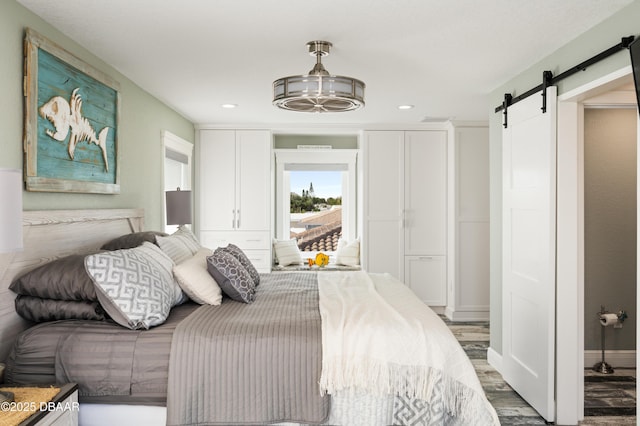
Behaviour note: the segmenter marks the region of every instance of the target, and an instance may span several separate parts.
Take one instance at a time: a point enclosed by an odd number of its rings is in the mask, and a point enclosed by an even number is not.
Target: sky
[[[290,183],[291,191],[296,193],[302,196],[302,190],[308,190],[311,182],[313,184],[315,196],[321,198],[325,198],[342,196],[342,171],[290,171]]]

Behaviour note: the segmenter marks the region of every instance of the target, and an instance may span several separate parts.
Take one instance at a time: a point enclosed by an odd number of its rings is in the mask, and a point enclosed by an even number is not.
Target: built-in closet
[[[456,320],[488,320],[489,304],[489,270],[488,247],[489,241],[488,178],[488,129],[483,126],[461,126],[445,125],[441,129],[401,131],[365,131],[362,140],[364,191],[363,261],[365,269],[371,272],[388,272],[407,284],[428,305]]]
[[[366,271],[389,273],[408,285],[427,304],[454,320],[488,320],[489,296],[488,128],[483,125],[457,125],[443,123],[435,126],[410,130],[367,130],[357,133],[357,159],[357,170],[352,174],[357,185],[357,202],[349,211],[355,214],[357,236],[361,241],[361,262]],[[276,193],[273,160],[272,130],[200,129],[197,140],[195,199],[196,211],[196,229],[203,245],[214,248],[232,243],[243,249],[261,272],[271,272],[271,242],[275,234],[275,207],[272,203]]]
[[[387,272],[404,282],[427,304],[433,306],[446,306],[447,196],[447,132],[442,130],[429,131],[365,131],[363,143],[364,161],[364,182],[365,218],[364,222],[365,268],[371,272]]]
[[[259,272],[271,272],[271,133],[267,130],[228,130],[206,129],[199,131],[196,170],[196,220],[200,240],[203,246],[212,248],[225,246],[230,243],[237,245],[244,251]]]

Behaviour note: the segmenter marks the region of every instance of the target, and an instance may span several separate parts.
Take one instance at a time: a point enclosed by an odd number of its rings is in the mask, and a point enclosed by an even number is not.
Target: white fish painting
[[[107,173],[109,169],[107,153],[107,138],[109,127],[104,127],[97,136],[95,131],[87,119],[81,114],[82,99],[79,93],[79,88],[75,88],[71,95],[70,102],[59,96],[53,97],[39,108],[39,115],[53,124],[55,132],[50,129],[46,129],[46,134],[52,138],[58,141],[64,142],[70,132],[68,147],[68,152],[69,156],[73,161],[76,145],[81,142],[93,143],[101,148],[104,162],[104,168]]]

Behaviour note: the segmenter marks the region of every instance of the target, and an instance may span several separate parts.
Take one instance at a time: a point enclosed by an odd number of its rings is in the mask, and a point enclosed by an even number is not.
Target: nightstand
[[[40,411],[36,412],[18,425],[21,426],[78,426],[79,407],[78,398],[78,386],[74,383],[61,385],[56,385],[56,387],[60,387],[60,391],[50,402],[39,404]],[[39,387],[37,386],[23,386],[26,387]],[[12,385],[7,386],[18,387]]]

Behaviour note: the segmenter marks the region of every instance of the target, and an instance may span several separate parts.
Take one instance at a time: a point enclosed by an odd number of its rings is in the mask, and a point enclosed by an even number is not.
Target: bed
[[[167,292],[171,306],[162,320],[152,317],[147,324],[113,312],[104,296],[100,281],[94,281],[96,296],[87,288],[71,292],[94,304],[92,309],[106,318],[51,319],[34,324],[13,318],[25,330],[2,342],[7,362],[5,380],[15,384],[77,382],[80,389],[80,423],[84,425],[123,424],[203,425],[208,424],[481,424],[499,424],[495,412],[484,395],[472,365],[444,323],[403,285],[388,275],[351,271],[347,272],[287,272],[246,276],[257,283],[252,289],[226,288],[225,276],[215,278],[224,290],[220,294],[204,295],[194,288],[180,286],[192,299],[186,302],[175,293]],[[117,249],[107,254],[95,251],[105,242],[125,233],[139,233],[143,228],[141,210],[48,212],[46,221],[31,219],[44,216],[42,212],[25,215],[25,251],[8,260],[3,289],[23,274],[79,252],[90,275],[95,268],[113,269],[102,260],[119,260],[119,255],[136,249]],[[57,242],[48,248],[42,237],[56,235],[70,243]],[[145,250],[155,253],[160,250],[150,242],[144,242]],[[202,299],[219,301],[218,305],[193,303]],[[196,260],[199,249],[194,247],[192,262]],[[41,320],[39,310],[32,319]],[[209,250],[207,259],[215,257]]]

